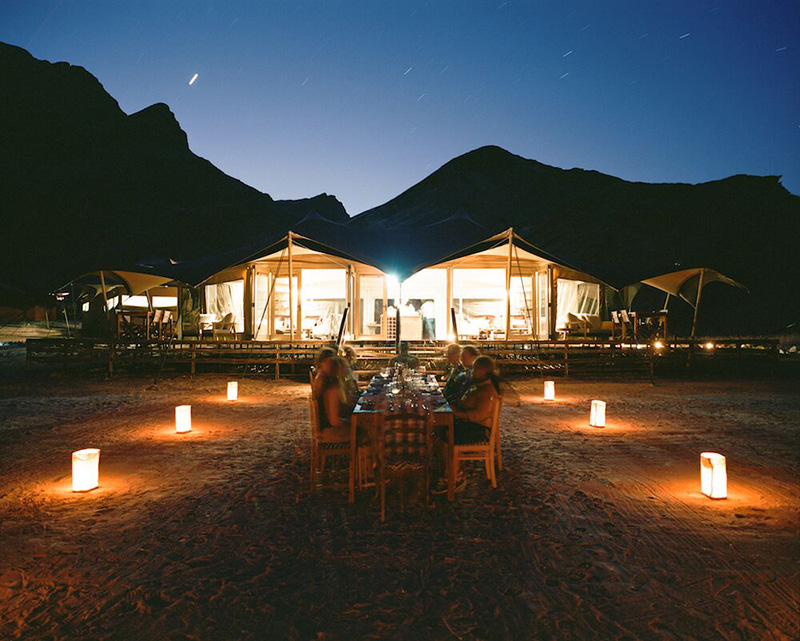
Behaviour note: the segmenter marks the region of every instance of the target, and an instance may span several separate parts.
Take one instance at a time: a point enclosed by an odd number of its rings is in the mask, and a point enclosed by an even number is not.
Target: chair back
[[[628,312],[624,309],[623,309],[621,310],[620,311],[620,315],[623,322],[627,324],[631,322],[630,319]]]
[[[612,321],[615,324],[619,325],[620,323],[620,316],[618,312],[616,311],[611,311],[611,315]]]
[[[172,319],[172,312],[169,310],[164,310],[163,315],[162,322],[167,323],[169,323]]]
[[[493,404],[492,423],[490,433],[490,448],[493,450],[497,441],[499,433],[500,418],[503,402],[503,396],[498,394],[493,399]]]
[[[156,309],[153,313],[152,323],[154,324],[158,324],[162,322],[163,315],[164,313],[162,309]]]
[[[320,425],[317,401],[311,393],[308,398],[309,418],[312,442],[316,443],[318,435],[320,431]]]
[[[406,412],[381,415],[380,421],[379,454],[381,461],[389,467],[396,467],[401,466],[414,467],[429,466],[432,454],[432,443],[431,436],[433,428],[433,420],[430,411],[425,411],[420,413]]]

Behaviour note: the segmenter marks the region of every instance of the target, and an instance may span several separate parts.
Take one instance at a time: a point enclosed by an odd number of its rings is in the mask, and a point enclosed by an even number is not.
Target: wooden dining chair
[[[335,429],[321,430],[317,402],[311,394],[308,399],[309,419],[311,431],[311,463],[310,480],[312,493],[323,487],[317,484],[317,478],[324,473],[327,457],[343,456],[351,458],[351,433],[349,429]],[[333,489],[342,489],[341,485],[333,484],[325,487]],[[352,487],[355,479],[351,478],[347,487]],[[352,465],[348,465],[349,475],[352,476]]]
[[[499,421],[503,398],[497,394],[493,399],[493,408],[492,423],[488,437],[479,438],[473,441],[467,441],[458,437],[456,432],[456,440],[450,457],[450,465],[454,465],[457,473],[460,462],[470,460],[482,460],[485,464],[487,478],[491,483],[493,488],[497,487],[495,460],[495,452],[498,447]]]
[[[385,521],[386,485],[389,480],[397,480],[400,490],[401,512],[405,510],[405,489],[406,481],[411,478],[421,479],[423,483],[425,501],[428,506],[431,472],[433,419],[429,410],[418,413],[381,414],[378,433],[378,479],[381,507],[381,522]]]

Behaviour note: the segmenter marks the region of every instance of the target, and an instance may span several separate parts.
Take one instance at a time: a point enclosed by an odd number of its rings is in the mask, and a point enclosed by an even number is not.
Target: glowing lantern
[[[76,492],[88,491],[98,487],[99,483],[99,461],[100,449],[89,448],[73,452],[72,455],[72,477],[73,491]]]
[[[727,483],[726,460],[725,456],[717,453],[709,452],[703,452],[700,456],[701,492],[712,499],[725,499],[727,496]]]
[[[590,422],[590,426],[595,427],[605,427],[606,402],[599,400],[592,400],[591,403]]]
[[[664,346],[663,342],[659,340],[656,340],[654,344],[654,348],[658,350],[662,349]]]
[[[227,383],[227,401],[234,401],[238,399],[238,382],[232,381]]]
[[[708,342],[703,346],[708,350],[713,350],[715,346],[716,345],[712,342]]]
[[[182,405],[180,406],[176,406],[175,411],[175,417],[176,433],[185,433],[191,431],[191,405]]]
[[[555,400],[555,385],[554,381],[544,381],[544,400]]]

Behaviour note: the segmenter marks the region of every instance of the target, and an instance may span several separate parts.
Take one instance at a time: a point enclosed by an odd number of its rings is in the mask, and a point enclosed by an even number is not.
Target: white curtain
[[[591,314],[599,314],[600,308],[600,288],[597,284],[565,279],[557,279],[557,307],[556,326],[560,328],[565,327],[568,313],[576,314],[580,313]]]
[[[244,332],[244,280],[236,280],[205,286],[207,313],[215,315],[217,322],[229,313],[233,314],[236,332]]]

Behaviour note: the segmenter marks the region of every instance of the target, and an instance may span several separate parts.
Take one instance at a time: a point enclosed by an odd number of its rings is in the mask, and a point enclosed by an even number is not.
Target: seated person
[[[449,376],[447,381],[443,390],[443,394],[449,403],[454,403],[462,397],[470,387],[472,379],[472,368],[475,361],[479,354],[478,350],[470,345],[461,349],[460,362],[460,367]]]
[[[345,376],[346,364],[342,357],[334,356],[323,359],[319,364],[317,376],[314,383],[313,394],[317,407],[321,432],[329,428],[337,429],[347,428],[347,398],[345,388]]]
[[[456,343],[452,343],[445,348],[446,370],[445,381],[449,381],[455,374],[464,369],[464,368],[460,360],[461,359],[462,347]]]
[[[316,395],[316,391],[318,383],[321,379],[322,372],[324,368],[328,368],[330,364],[325,365],[325,361],[333,358],[337,356],[337,352],[334,347],[326,346],[321,348],[316,357],[313,366],[312,390]]]
[[[466,393],[453,407],[455,422],[454,438],[456,443],[469,443],[488,438],[492,423],[494,404],[495,399],[501,394],[499,379],[497,375],[494,361],[488,356],[480,356],[474,362],[472,372],[472,384]]]
[[[391,366],[399,365],[400,364],[410,369],[416,369],[419,365],[419,359],[409,353],[409,347],[407,342],[403,341],[400,345],[400,351],[391,361]]]
[[[489,438],[492,422],[495,399],[500,396],[500,384],[494,362],[489,356],[481,356],[474,360],[472,372],[472,384],[460,400],[453,405],[454,423],[454,441],[455,445],[477,443]],[[437,455],[440,461],[444,461],[448,436],[445,426],[438,426],[435,431],[439,445]],[[466,486],[466,477],[457,469],[455,492],[461,491]],[[440,478],[433,494],[443,494],[448,490],[445,478]],[[444,469],[445,465],[440,462],[440,469]]]
[[[357,356],[355,349],[349,345],[342,348],[343,354],[342,358],[345,368],[345,390],[347,398],[347,402],[352,411],[360,395],[361,391],[359,387],[358,380],[354,372]]]

